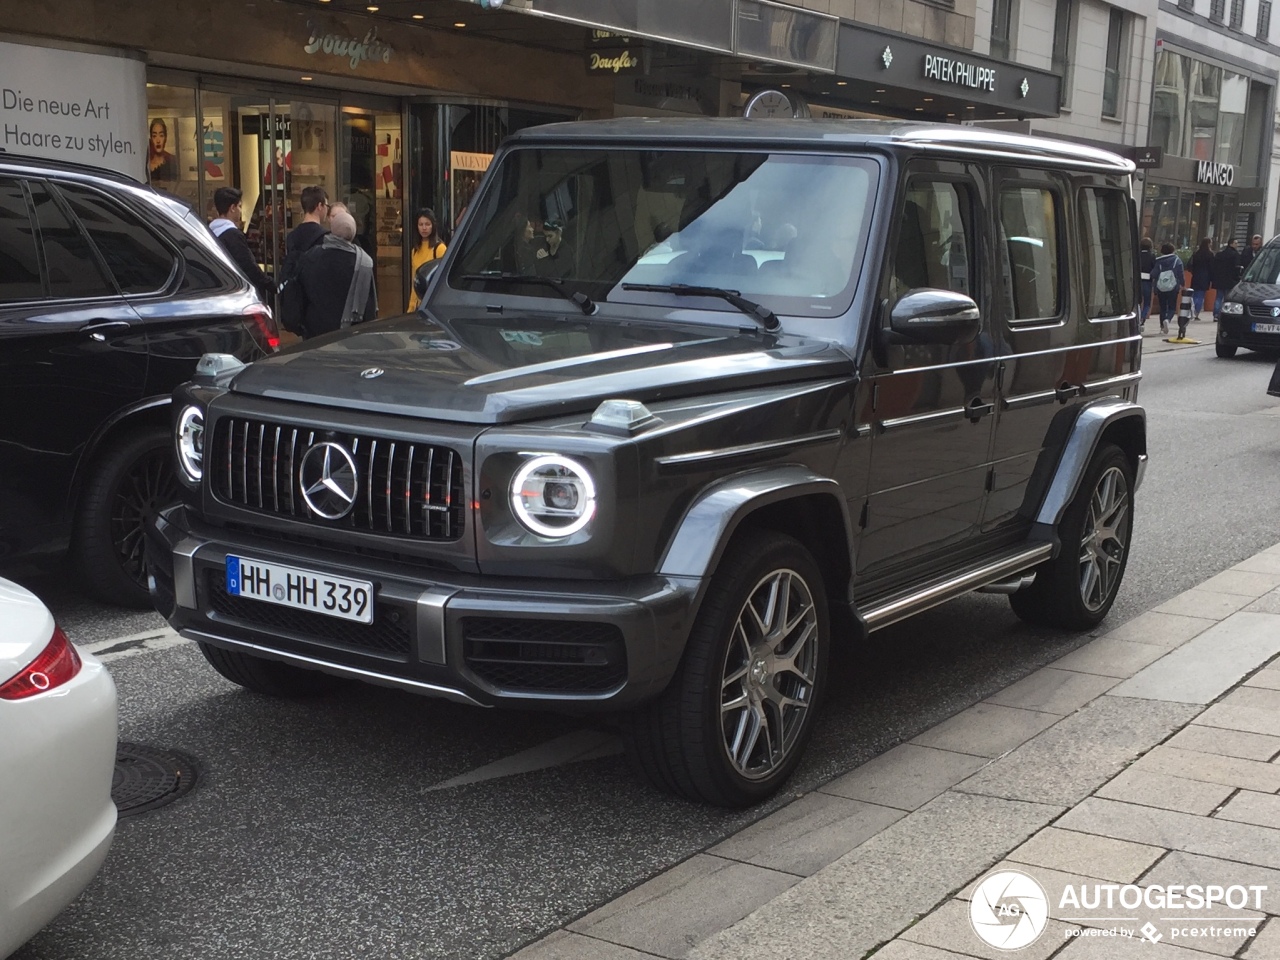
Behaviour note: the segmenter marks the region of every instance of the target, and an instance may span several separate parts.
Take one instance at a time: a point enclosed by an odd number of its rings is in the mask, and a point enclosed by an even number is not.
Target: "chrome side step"
[[[859,611],[869,630],[874,631],[989,584],[1006,581],[1051,557],[1052,544],[1042,543],[1030,547],[1022,546],[982,565],[962,573],[945,576],[891,595],[870,605]]]

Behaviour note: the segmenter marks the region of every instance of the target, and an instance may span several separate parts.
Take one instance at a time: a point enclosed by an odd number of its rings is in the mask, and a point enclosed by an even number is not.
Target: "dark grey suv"
[[[1140,354],[1135,226],[1128,161],[1088,148],[959,128],[868,122],[635,120],[544,126],[514,136],[496,158],[417,315],[371,323],[249,366],[213,356],[173,403],[184,502],[149,526],[155,603],[225,677],[262,694],[303,695],[349,677],[477,705],[623,711],[630,755],[658,786],[724,806],[750,804],[776,791],[796,766],[827,688],[829,649],[973,589],[1006,591],[1019,615],[1036,623],[1083,630],[1103,619],[1116,596],[1129,554],[1133,499],[1145,462],[1145,416],[1136,402]]]
[[[201,355],[216,350],[249,361],[274,350],[279,342],[271,316],[207,230],[183,205],[125,177],[94,168],[0,153],[0,411],[0,562],[70,552],[87,585],[101,600],[149,607],[142,556],[144,518],[178,497],[171,456],[169,404],[174,387],[190,378]]]

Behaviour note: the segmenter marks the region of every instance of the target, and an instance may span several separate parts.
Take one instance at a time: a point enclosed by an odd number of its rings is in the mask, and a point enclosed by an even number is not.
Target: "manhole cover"
[[[194,758],[179,752],[123,742],[118,744],[112,784],[112,798],[117,805],[119,818],[144,812],[169,804],[189,792],[195,785],[198,769]]]

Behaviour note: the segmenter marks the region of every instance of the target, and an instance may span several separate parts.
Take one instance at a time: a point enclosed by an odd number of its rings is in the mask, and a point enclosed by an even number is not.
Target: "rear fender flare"
[[[1107,397],[1086,405],[1076,418],[1046,494],[1036,516],[1036,523],[1055,530],[1065,511],[1074,498],[1097,448],[1108,433],[1115,433],[1114,428],[1120,426],[1130,442],[1122,445],[1133,460],[1135,468],[1135,489],[1140,480],[1146,457],[1146,425],[1144,408],[1134,402]]]

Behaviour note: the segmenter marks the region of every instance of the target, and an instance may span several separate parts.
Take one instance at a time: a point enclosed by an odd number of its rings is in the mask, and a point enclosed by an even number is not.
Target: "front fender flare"
[[[838,505],[842,517],[844,542],[851,554],[854,541],[847,503],[838,482],[797,464],[787,464],[739,474],[718,481],[703,490],[687,510],[658,564],[658,572],[663,576],[702,579],[710,576],[719,564],[725,548],[744,518],[764,506],[796,497],[817,494],[832,498]],[[849,569],[856,569],[850,554]]]
[[[1105,398],[1089,404],[1082,409],[1074,422],[1046,494],[1042,501],[1035,522],[1055,530],[1068,506],[1074,498],[1103,435],[1113,425],[1129,419],[1136,419],[1136,430],[1140,440],[1138,449],[1130,451],[1134,456],[1138,470],[1135,485],[1141,480],[1141,469],[1145,462],[1146,452],[1145,409],[1134,402],[1115,398]]]

